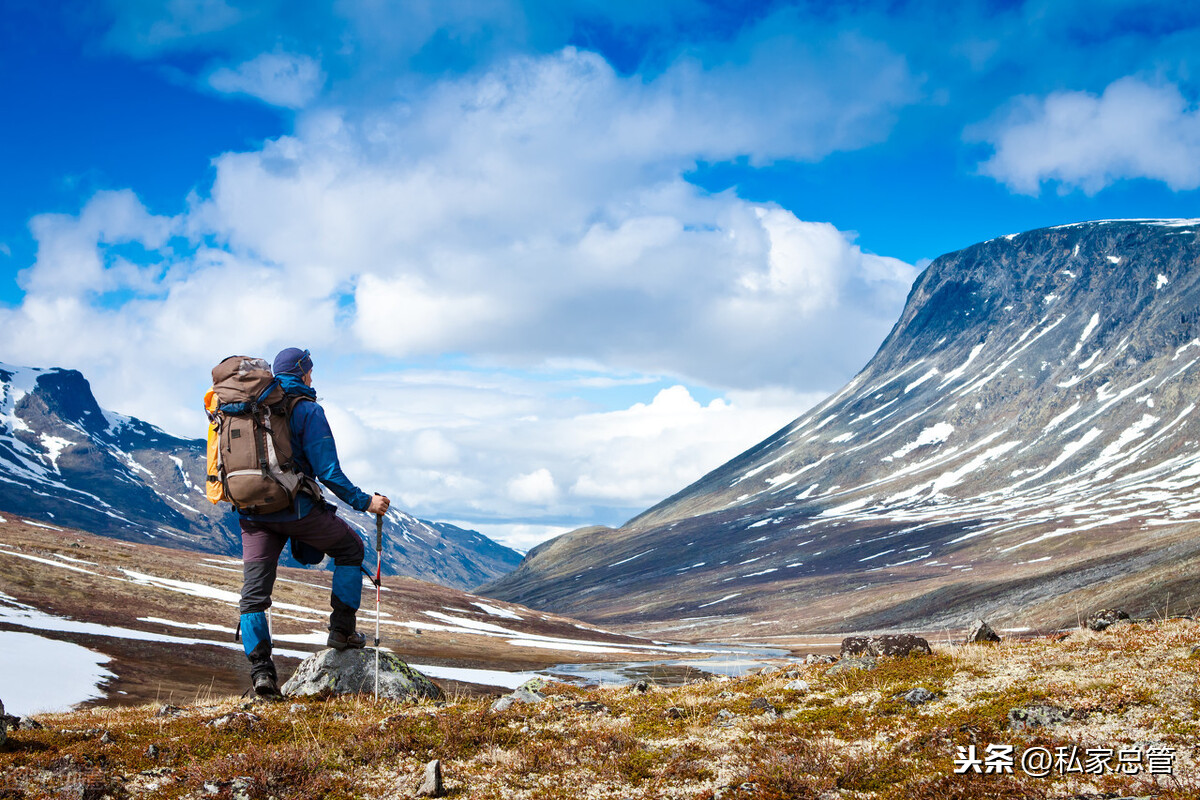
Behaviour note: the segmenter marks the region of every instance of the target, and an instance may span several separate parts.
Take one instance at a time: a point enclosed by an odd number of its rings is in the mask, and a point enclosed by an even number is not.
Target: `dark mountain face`
[[[213,506],[205,497],[205,441],[176,438],[145,422],[100,409],[83,374],[73,370],[24,368],[0,364],[0,511],[127,540],[239,556],[242,543],[236,517],[228,505]],[[478,534],[448,525],[422,522],[396,509],[387,514],[384,573],[415,577],[466,590],[502,575],[518,564],[521,555]],[[351,511],[342,513],[374,545],[374,518]]]
[[[670,620],[688,617],[704,634],[954,625],[980,613],[1020,624],[1062,624],[1082,607],[1109,600],[1148,612],[1171,596],[1173,608],[1200,605],[1200,583],[1179,570],[1200,554],[1200,440],[1200,220],[1085,223],[1002,237],[939,258],[917,280],[900,319],[869,365],[842,390],[770,438],[615,531],[569,535],[537,550],[511,575],[484,589],[494,596],[597,620],[667,628]]]

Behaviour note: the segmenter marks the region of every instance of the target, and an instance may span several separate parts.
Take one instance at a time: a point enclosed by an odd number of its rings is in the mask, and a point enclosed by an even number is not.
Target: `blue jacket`
[[[287,395],[300,395],[310,400],[295,403],[290,422],[293,459],[300,471],[317,479],[348,505],[358,511],[366,511],[372,498],[351,482],[341,469],[334,439],[323,409],[315,400],[316,392],[295,376],[283,374],[278,377]],[[316,504],[306,493],[299,493],[294,509],[263,515],[242,514],[245,519],[258,521],[278,522],[302,518],[311,512]]]

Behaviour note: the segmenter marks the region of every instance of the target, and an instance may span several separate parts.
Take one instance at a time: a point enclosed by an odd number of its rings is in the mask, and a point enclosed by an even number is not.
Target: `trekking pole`
[[[376,588],[376,619],[374,645],[376,651],[375,664],[375,699],[378,700],[379,692],[379,674],[380,614],[381,576],[383,531],[383,515],[377,513],[376,531],[377,570],[374,583]]]

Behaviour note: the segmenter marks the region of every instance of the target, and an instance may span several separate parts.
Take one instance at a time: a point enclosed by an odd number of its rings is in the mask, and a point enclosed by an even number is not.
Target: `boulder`
[[[967,635],[966,644],[987,643],[989,644],[1001,642],[1001,637],[983,619],[976,619]]]
[[[867,654],[870,643],[870,638],[862,636],[847,637],[842,641],[840,654],[840,658],[857,657]]]
[[[1125,611],[1117,609],[1102,609],[1088,616],[1085,625],[1088,629],[1099,632],[1105,630],[1119,621],[1130,620],[1130,616]]]
[[[379,697],[397,700],[425,699],[440,700],[444,697],[441,688],[392,653],[371,648],[339,650],[332,649],[321,650],[304,660],[280,690],[289,697],[352,694],[373,694],[375,689],[376,655],[378,651]]]
[[[865,637],[858,636],[845,638],[842,643],[841,658],[875,657],[886,656],[897,657],[921,654],[931,654],[932,650],[924,638],[910,634],[886,634],[881,636]]]

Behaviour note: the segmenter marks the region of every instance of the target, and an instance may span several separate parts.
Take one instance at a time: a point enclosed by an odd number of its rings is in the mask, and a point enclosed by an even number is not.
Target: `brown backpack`
[[[209,418],[207,495],[212,502],[228,501],[241,511],[253,514],[269,514],[293,508],[298,493],[303,491],[318,499],[322,493],[314,480],[297,469],[293,462],[289,419],[295,404],[308,398],[286,395],[265,360],[244,356],[230,356],[212,369],[213,386],[206,397],[206,408]]]

